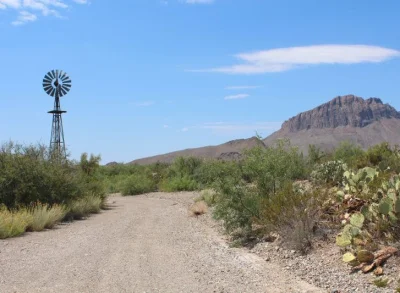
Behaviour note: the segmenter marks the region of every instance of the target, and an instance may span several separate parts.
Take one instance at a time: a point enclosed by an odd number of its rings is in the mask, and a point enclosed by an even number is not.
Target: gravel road
[[[170,194],[154,193],[135,197],[112,196],[108,199],[114,208],[93,216],[86,220],[61,225],[56,229],[38,233],[28,233],[21,237],[0,241],[0,293],[25,292],[97,292],[136,292],[140,293],[173,292],[236,292],[240,293],[275,292],[326,292],[302,281],[284,271],[279,265],[266,261],[244,249],[228,247],[223,238],[213,226],[209,216],[191,217],[187,211],[196,193],[176,193]]]

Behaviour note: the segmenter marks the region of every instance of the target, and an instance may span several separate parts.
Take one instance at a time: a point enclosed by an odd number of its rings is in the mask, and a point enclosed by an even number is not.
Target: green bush
[[[343,178],[344,172],[348,170],[347,165],[340,160],[338,161],[330,161],[317,165],[312,172],[310,176],[313,182],[319,184],[326,184],[341,185],[343,182]]]
[[[393,148],[386,142],[379,144],[372,147],[367,150],[366,155],[370,165],[379,167],[381,170],[385,170],[389,168],[396,173],[400,173],[400,152],[397,147]]]
[[[293,147],[288,140],[279,140],[274,146],[266,148],[262,147],[256,147],[245,152],[245,158],[243,162],[243,174],[248,177],[250,181],[256,183],[260,193],[267,197],[270,193],[274,194],[277,190],[283,186],[283,183],[289,180],[302,179],[307,177],[306,161],[300,153],[297,147]]]
[[[142,174],[133,174],[135,175],[131,175],[121,182],[120,189],[121,193],[124,195],[137,195],[151,192],[156,191],[157,186],[153,180],[148,178],[146,175]]]
[[[101,198],[105,198],[105,193],[102,178],[98,177],[99,157],[93,157],[89,160],[84,155],[80,163],[74,162],[67,160],[60,161],[49,158],[48,149],[43,146],[24,146],[12,143],[9,143],[2,146],[0,150],[0,204],[4,204],[9,208],[15,208],[21,206],[28,206],[32,203],[39,202],[50,205],[59,204],[67,204],[80,198],[91,191]]]
[[[216,202],[217,194],[215,190],[211,189],[205,189],[200,192],[200,196],[194,200],[197,202],[202,201],[203,201],[209,206],[213,206]]]
[[[304,252],[311,246],[311,242],[313,237],[315,228],[320,219],[322,203],[326,200],[327,194],[318,190],[310,191],[301,191],[288,181],[284,187],[273,196],[263,199],[261,204],[259,221],[256,222],[267,228],[267,231],[278,232],[290,247],[299,251]]]
[[[357,169],[365,167],[369,165],[368,161],[367,156],[364,150],[359,146],[347,141],[345,141],[340,143],[338,147],[334,151],[333,156],[333,160],[337,161],[341,161],[345,163],[348,167],[353,169]]]
[[[196,181],[189,176],[187,175],[183,175],[182,177],[178,176],[173,177],[168,179],[166,179],[161,183],[160,188],[161,191],[170,192],[189,191],[193,191],[198,189],[198,185]]]

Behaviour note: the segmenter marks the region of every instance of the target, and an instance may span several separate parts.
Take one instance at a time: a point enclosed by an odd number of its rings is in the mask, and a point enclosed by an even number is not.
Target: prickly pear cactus
[[[361,213],[355,213],[357,214],[353,214],[350,219],[350,224],[358,228],[362,228],[365,218],[363,214]]]
[[[388,215],[391,209],[391,207],[388,201],[384,200],[382,200],[379,204],[379,212],[384,215]]]
[[[347,263],[349,263],[355,260],[356,258],[352,253],[348,252],[344,254],[343,257],[343,261]]]
[[[361,250],[357,252],[357,259],[360,263],[364,263],[364,262],[368,263],[373,261],[374,259],[374,254],[371,252],[367,250]]]

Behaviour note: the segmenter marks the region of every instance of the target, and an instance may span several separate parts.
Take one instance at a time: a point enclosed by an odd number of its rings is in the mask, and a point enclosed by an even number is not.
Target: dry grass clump
[[[64,206],[58,205],[49,206],[48,204],[43,204],[39,203],[29,208],[22,208],[18,210],[11,210],[11,211],[4,207],[0,207],[0,239],[15,237],[20,235],[27,231],[41,231],[45,229],[50,229],[63,219],[67,211]]]
[[[206,202],[202,201],[198,201],[200,202],[197,202],[190,207],[190,211],[193,216],[199,216],[206,213],[208,210],[208,208]]]
[[[6,239],[4,238],[14,237],[18,236],[24,233],[28,225],[29,221],[29,214],[25,211],[15,212],[17,211],[10,211],[5,208],[0,206],[0,239]]]
[[[84,218],[90,215],[90,214],[99,213],[103,204],[103,199],[95,195],[87,195],[85,197],[73,202],[69,207],[68,217],[67,218],[75,219],[79,220]]]
[[[27,227],[27,231],[41,231],[45,229],[51,229],[66,216],[67,210],[64,206],[60,205],[56,205],[50,206],[47,204],[36,203],[33,207],[28,210],[29,223]]]

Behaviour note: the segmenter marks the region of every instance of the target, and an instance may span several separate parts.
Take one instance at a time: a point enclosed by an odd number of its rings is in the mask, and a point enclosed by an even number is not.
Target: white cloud
[[[12,24],[16,26],[21,25],[22,25],[28,22],[32,22],[37,20],[37,16],[36,15],[26,11],[20,11],[17,20],[12,22]]]
[[[52,15],[57,17],[62,18],[60,11],[68,9],[69,8],[68,1],[64,0],[0,0],[0,9],[5,9],[9,8],[18,11],[18,16],[16,20],[11,23],[14,25],[20,25],[37,20],[37,16],[33,11],[40,11],[42,15],[47,16]],[[73,0],[73,2],[81,4],[89,4],[89,0]]]
[[[214,0],[185,0],[185,3],[192,4],[210,4],[214,2]]]
[[[185,127],[181,129],[181,132],[185,132],[189,131],[189,127]]]
[[[165,129],[170,127],[168,126],[170,125],[163,125],[163,129],[164,127]]]
[[[250,89],[254,89],[261,88],[261,86],[229,86],[224,88],[227,90],[237,90]]]
[[[262,51],[258,51],[246,53],[241,53],[234,56],[244,63],[223,67],[219,67],[203,70],[190,70],[200,72],[215,72],[231,74],[258,74],[270,72],[280,72],[289,70],[306,65],[331,64],[345,64],[368,63],[379,63],[396,57],[400,57],[400,51],[392,49],[375,46],[359,45],[314,45],[316,46],[297,47],[281,48]]]
[[[243,99],[249,97],[249,95],[247,94],[239,94],[237,95],[233,95],[227,96],[223,99],[227,100],[238,99]]]

